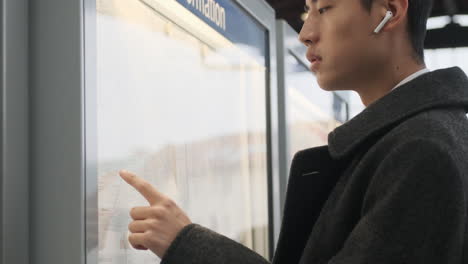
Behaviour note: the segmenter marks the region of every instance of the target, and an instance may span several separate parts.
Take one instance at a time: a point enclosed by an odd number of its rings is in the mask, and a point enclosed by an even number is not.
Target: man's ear
[[[379,14],[381,11],[382,18],[384,17],[387,11],[391,11],[393,13],[393,17],[387,22],[382,31],[391,31],[399,27],[406,28],[407,20],[407,14],[409,5],[408,0],[385,0],[382,4],[378,6]]]

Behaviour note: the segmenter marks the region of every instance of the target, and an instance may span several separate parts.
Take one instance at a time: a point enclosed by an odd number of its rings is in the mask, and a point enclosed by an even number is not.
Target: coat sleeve
[[[253,251],[241,244],[224,236],[202,226],[198,224],[192,223],[181,230],[164,255],[161,260],[161,264],[269,264],[269,262],[257,253]]]
[[[388,264],[392,263],[457,264],[462,263],[464,236],[465,232],[466,210],[465,193],[462,176],[456,162],[467,162],[454,159],[451,150],[441,144],[424,139],[417,139],[391,149],[378,166],[365,194],[360,218],[339,252],[329,260],[327,264],[358,264],[371,263]]]

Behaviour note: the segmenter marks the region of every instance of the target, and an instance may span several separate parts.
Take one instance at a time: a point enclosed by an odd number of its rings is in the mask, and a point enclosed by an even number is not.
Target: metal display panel
[[[86,239],[87,263],[152,263],[158,260],[154,255],[135,251],[129,247],[124,230],[127,226],[128,206],[144,205],[144,201],[128,186],[123,185],[116,172],[121,167],[131,170],[144,177],[186,209],[192,220],[222,233],[251,247],[271,258],[279,232],[279,207],[277,145],[275,104],[276,86],[274,63],[276,57],[274,12],[264,1],[218,1],[227,5],[225,13],[227,22],[202,13],[199,17],[205,23],[198,23],[195,19],[188,23],[187,18],[203,10],[196,8],[197,1],[136,0],[132,1],[85,1],[85,50],[86,168]],[[203,189],[203,174],[216,181],[216,171],[206,169],[208,160],[218,157],[217,166],[223,167],[223,157],[227,158],[239,152],[239,144],[234,142],[241,142],[242,150],[251,152],[248,159],[241,160],[241,175],[260,169],[263,174],[265,189],[265,207],[251,206],[251,212],[266,210],[265,219],[269,225],[249,231],[236,237],[236,230],[222,230],[234,219],[225,218],[223,224],[211,213],[212,220],[204,218],[202,210],[197,216],[192,206],[199,201],[210,203],[200,195],[191,200],[180,192],[202,194],[192,186]],[[239,69],[252,72],[241,78],[242,83],[253,82],[258,85],[243,90],[243,96],[257,98],[241,102],[250,115],[244,116],[246,124],[256,125],[254,117],[262,114],[263,134],[226,135],[220,138],[200,140],[192,144],[184,143],[185,130],[197,133],[196,125],[203,126],[204,119],[208,122],[223,122],[208,113],[218,111],[226,114],[230,124],[238,122],[222,109],[236,100],[236,94],[227,94],[229,101],[221,101],[224,92],[218,94],[216,90],[209,90],[210,96],[204,94],[210,86],[210,79],[220,80],[217,91],[225,86],[229,87],[229,76],[223,75],[223,69]],[[162,71],[169,76],[174,70],[169,60],[164,69],[159,69],[156,62],[161,51],[167,56],[173,51],[160,46],[160,50],[151,48],[158,46],[153,38],[157,33],[149,34],[143,30],[155,32],[163,31],[169,38],[159,41],[171,41],[173,49],[182,52],[187,60],[186,66],[190,69],[191,47],[196,46],[204,61],[199,66],[217,72],[209,78],[205,78],[206,86],[193,87],[197,94],[178,88],[185,78],[193,78],[187,69],[180,68],[180,77],[170,79],[164,84],[164,76],[145,82],[152,71],[155,75]],[[213,109],[202,112],[206,117],[201,119],[189,113],[200,111],[203,106],[189,107],[196,102],[211,98],[213,104],[218,104]],[[226,48],[228,54],[233,42],[237,44],[240,56],[217,54],[213,50]],[[249,42],[238,32],[244,27],[242,34],[251,36],[250,41],[261,45],[259,57],[255,50],[249,49]],[[115,122],[110,124],[113,115],[120,116],[119,120],[136,129],[131,131],[123,125],[118,127]],[[171,138],[170,143],[158,149],[157,133],[162,137]],[[208,189],[204,193],[220,191],[227,198],[230,190],[221,187]],[[165,134],[166,127],[177,127],[177,120],[183,120],[186,128],[182,127]],[[266,156],[259,162],[253,155],[258,147]],[[262,28],[266,34],[262,44],[258,32],[252,31],[255,27]],[[165,110],[172,123],[156,123],[164,118],[161,109]],[[106,72],[110,69],[115,71],[117,67],[133,72],[117,74]],[[223,175],[224,181],[236,186],[233,175]],[[134,87],[126,96],[110,96],[115,92],[124,94],[133,83]],[[129,100],[131,107],[120,110],[115,105],[125,105],[123,100]],[[148,125],[148,113],[154,114],[155,126]],[[156,94],[158,83],[167,88],[165,93]],[[187,109],[183,116],[179,115],[173,105]],[[236,12],[235,18],[246,17],[229,24],[229,16]],[[231,60],[238,61],[240,57],[246,59],[240,64],[225,64]],[[129,151],[133,146],[138,141],[141,149],[136,152]],[[228,26],[237,26],[236,30],[221,34]],[[114,157],[123,150],[131,158]],[[115,52],[119,45],[129,52]],[[252,94],[257,88],[263,86],[265,91]],[[157,107],[167,102],[173,104],[163,107],[158,111]],[[146,58],[135,62],[142,52]],[[254,22],[257,26],[245,24],[248,19]],[[127,81],[125,75],[139,77]],[[224,167],[235,174],[237,164],[231,169]],[[118,58],[109,65],[113,54]],[[170,176],[168,181],[157,174]],[[203,72],[197,72],[196,77],[205,76]],[[254,74],[261,62],[260,73]],[[112,76],[118,81],[111,86]],[[172,54],[173,61],[177,61],[177,54]],[[124,113],[129,113],[132,117],[125,118]],[[266,235],[266,241],[257,243]],[[112,149],[112,142],[116,142],[116,148]],[[143,148],[151,145],[155,150]],[[201,176],[191,178],[191,173]],[[179,43],[192,45],[187,48]],[[151,81],[156,85],[150,90]],[[148,104],[149,97],[155,103]],[[116,23],[122,23],[117,27],[112,27]],[[127,69],[128,65],[139,65]],[[101,37],[104,33],[109,35],[105,38]],[[259,104],[264,109],[257,109]],[[146,122],[141,118],[146,115]],[[244,183],[250,179],[244,178]],[[254,196],[250,201],[256,201]]]
[[[0,263],[6,263],[25,264],[29,263],[29,217],[28,150],[28,66],[27,62],[28,56],[28,1],[24,0],[0,0],[1,34],[1,50],[0,54],[1,62],[0,78],[1,82],[0,93],[0,110],[1,115],[0,122],[0,143],[1,147],[0,160]]]
[[[277,62],[276,31],[275,10],[263,0],[252,1],[248,0],[235,0],[241,6],[264,27],[268,30],[268,41],[267,54],[269,54],[268,67],[268,71],[269,82],[267,82],[267,96],[266,100],[267,104],[267,147],[268,156],[267,160],[268,178],[269,233],[270,245],[270,260],[272,260],[279,236],[281,223],[280,200],[280,165],[281,161],[279,158],[280,147],[279,128],[279,122],[280,118],[278,110]]]
[[[84,133],[84,74],[83,1],[69,0],[37,0],[29,1],[29,39],[30,129],[30,243],[30,264],[85,264],[85,213],[84,209],[85,195],[85,183],[84,170],[85,166]]]
[[[48,264],[75,263],[98,263],[98,255],[95,249],[98,244],[98,205],[97,188],[98,152],[93,145],[98,145],[96,116],[97,106],[96,89],[99,80],[97,74],[97,25],[96,2],[92,0],[39,0],[30,2],[29,10],[30,22],[29,44],[30,50],[29,68],[30,72],[30,170],[31,174],[30,207],[30,263]],[[278,118],[276,112],[276,41],[274,11],[263,1],[233,1],[267,31],[265,54],[269,55],[266,61],[266,90],[265,99],[267,156],[266,163],[268,186],[268,216],[269,254],[271,259],[279,231],[279,185],[278,180],[279,170],[277,136]]]
[[[278,94],[277,71],[277,57],[276,24],[275,11],[263,0],[254,1],[246,0],[236,0],[242,6],[268,30],[268,41],[269,39],[268,54],[270,55],[268,76],[271,78],[268,83],[267,96],[267,133],[268,147],[268,164],[269,208],[270,250],[270,260],[272,260],[279,236],[281,224],[280,186],[280,167],[281,161],[279,157],[280,149],[279,121],[280,117],[278,109]]]
[[[283,210],[288,179],[292,159],[295,153],[300,150],[327,144],[327,137],[329,132],[349,119],[349,91],[338,91],[328,92],[323,90],[318,86],[315,76],[310,70],[310,64],[306,57],[307,48],[299,41],[297,33],[283,20],[277,20],[277,39],[278,55],[278,102],[280,117],[280,170],[281,210]]]

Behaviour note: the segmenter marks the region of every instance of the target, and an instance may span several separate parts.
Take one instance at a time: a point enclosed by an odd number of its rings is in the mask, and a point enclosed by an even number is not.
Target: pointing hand
[[[154,188],[150,183],[130,172],[123,170],[118,173],[127,183],[133,187],[149,202],[149,206],[131,208],[130,214],[133,220],[128,227],[131,233],[128,238],[131,245],[135,248],[141,250],[145,250],[149,249],[159,257],[162,258],[169,247],[179,232],[187,225],[191,224],[190,220],[184,212],[177,206],[175,202]]]

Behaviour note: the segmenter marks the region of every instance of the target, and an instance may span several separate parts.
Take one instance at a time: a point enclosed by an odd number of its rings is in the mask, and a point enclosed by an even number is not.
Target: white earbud
[[[387,12],[383,20],[382,21],[377,27],[374,31],[375,34],[378,34],[380,31],[385,25],[393,16],[393,13],[391,11],[387,11]]]

